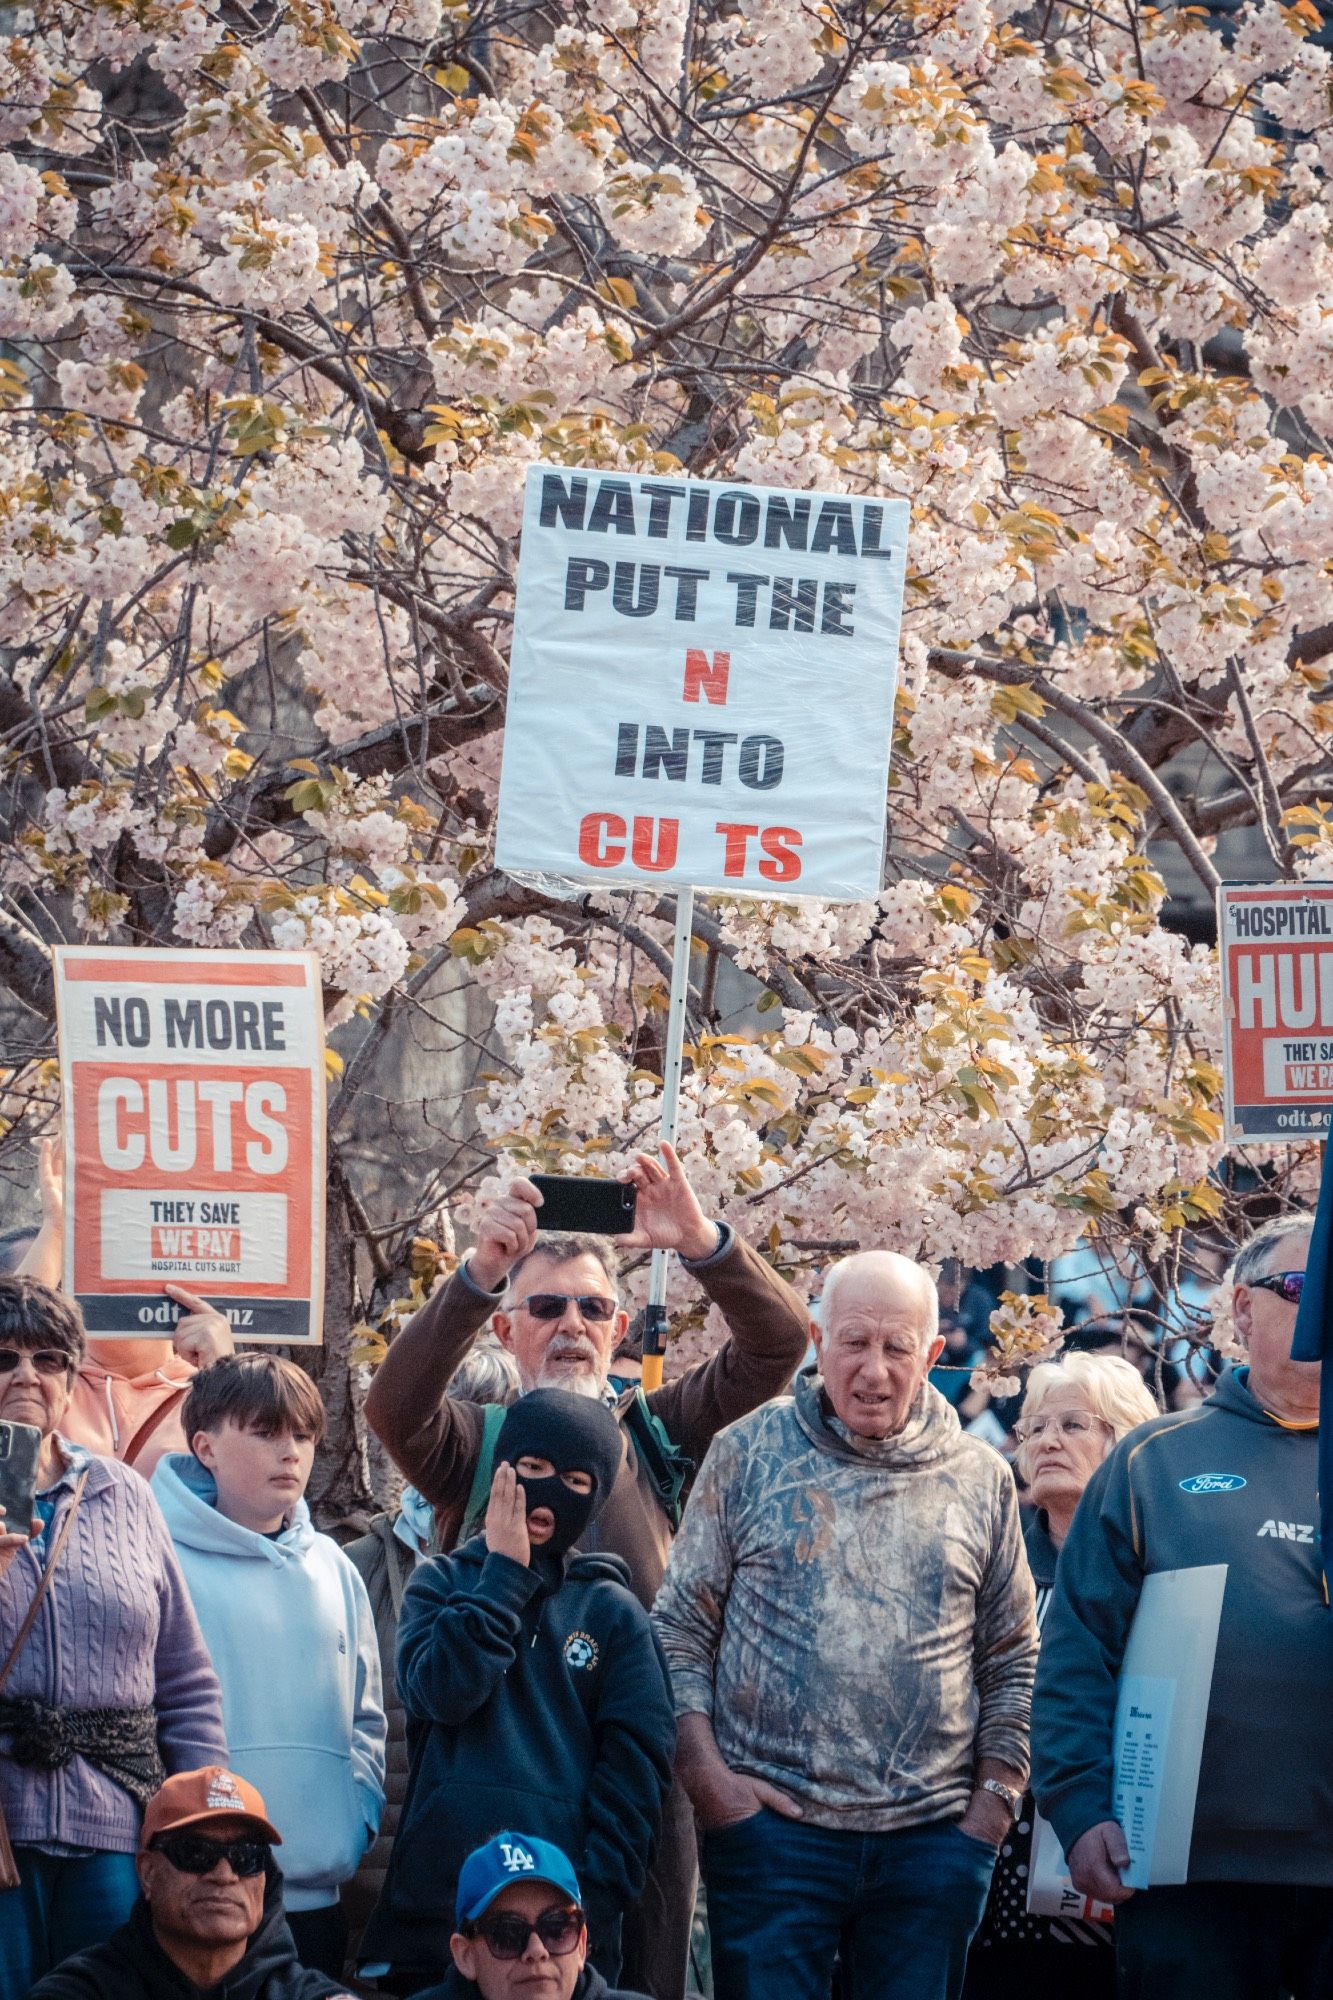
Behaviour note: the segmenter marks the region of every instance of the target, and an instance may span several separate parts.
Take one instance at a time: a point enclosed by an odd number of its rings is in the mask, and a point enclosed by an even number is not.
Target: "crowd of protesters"
[[[0,1524],[0,2000],[299,2000],[371,1992],[445,2000],[683,2000],[697,1911],[705,1911],[715,2000],[1102,2000],[1311,2000],[1333,1992],[1333,1634],[1316,1507],[1319,1365],[1290,1359],[1311,1225],[1298,1215],[1266,1225],[1243,1247],[1227,1280],[1245,1356],[1210,1391],[1153,1398],[1122,1299],[998,1414],[971,1400],[978,1301],[949,1297],[909,1258],[867,1249],[826,1272],[816,1323],[780,1274],[700,1206],[676,1155],[636,1161],[637,1221],[623,1247],[674,1252],[727,1326],[711,1357],[657,1389],[615,1376],[627,1323],[611,1239],[541,1234],[539,1190],[520,1180],[485,1213],[473,1249],[392,1344],[367,1397],[367,1418],[407,1482],[397,1508],[346,1549],[315,1529],[304,1497],[325,1417],[310,1377],[271,1353],[236,1354],[225,1316],[176,1287],[174,1340],[88,1343],[77,1308],[58,1291],[59,1159],[42,1160],[43,1227],[0,1283],[0,1420],[40,1434],[33,1519]],[[1116,1687],[1145,1580],[1158,1572],[1227,1564],[1186,1880],[1136,1889],[1115,1795]],[[1050,1834],[1067,1856],[1068,1908],[1032,1908],[1036,1843]]]

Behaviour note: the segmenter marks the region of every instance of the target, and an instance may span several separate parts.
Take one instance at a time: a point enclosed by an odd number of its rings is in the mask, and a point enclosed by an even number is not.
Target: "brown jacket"
[[[483,1407],[447,1396],[447,1383],[499,1301],[456,1273],[396,1337],[371,1386],[365,1405],[367,1420],[406,1477],[443,1516],[464,1509],[476,1469],[483,1432]],[[809,1345],[809,1314],[791,1287],[741,1239],[733,1235],[720,1253],[706,1262],[687,1266],[726,1317],[730,1336],[709,1359],[646,1396],[649,1409],[660,1419],[673,1443],[698,1465],[718,1431],[783,1392]],[[671,1540],[671,1526],[622,1426],[624,1456],[619,1476],[587,1546],[618,1554],[628,1563],[635,1593],[649,1609],[663,1577]],[[622,1419],[629,1395],[617,1406]]]

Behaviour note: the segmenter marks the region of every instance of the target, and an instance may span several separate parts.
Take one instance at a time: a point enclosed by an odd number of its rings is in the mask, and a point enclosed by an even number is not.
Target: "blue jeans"
[[[793,1821],[765,1809],[732,1827],[704,1835],[703,1858],[716,2000],[827,2000],[835,1955],[841,1953],[844,1995],[850,2000],[959,2000],[969,1945],[984,1912],[994,1865],[994,1850],[947,1821],[879,1833],[846,1832]]]
[[[82,1858],[51,1855],[31,1846],[15,1845],[15,1856],[21,1878],[20,1887],[0,1893],[0,2000],[24,2000],[35,1983],[66,1958],[106,1939],[126,1921],[139,1892],[133,1855],[100,1851]]]

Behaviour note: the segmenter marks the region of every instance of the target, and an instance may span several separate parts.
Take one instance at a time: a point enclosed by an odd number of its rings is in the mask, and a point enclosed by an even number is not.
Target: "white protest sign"
[[[319,1343],[322,1339],[324,1176],[324,1037],[318,961],[313,953],[126,949],[59,947],[55,965],[62,1084],[66,1195],[64,1288],[78,1300],[90,1334],[99,1337],[169,1336],[181,1311],[165,1295],[165,1284],[180,1284],[225,1312],[241,1342]]]
[[[653,889],[695,887],[748,896],[858,901],[879,894],[908,518],[905,502],[537,465],[528,472],[497,829],[497,863],[513,875]]]
[[[1113,1807],[1129,1848],[1130,1864],[1122,1879],[1135,1889],[1186,1882],[1227,1568],[1224,1564],[1150,1573],[1144,1580],[1121,1667],[1114,1727],[1115,1763]]]

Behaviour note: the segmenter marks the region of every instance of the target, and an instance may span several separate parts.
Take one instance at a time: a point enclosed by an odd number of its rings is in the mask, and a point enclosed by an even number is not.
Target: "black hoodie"
[[[319,2000],[346,1993],[346,1986],[301,1966],[283,1909],[281,1873],[270,1867],[260,1924],[248,1942],[245,1955],[224,1980],[204,1990],[190,1982],[163,1950],[153,1932],[149,1907],[141,1896],[127,1922],[105,1942],[69,1958],[32,1988],[29,2000]]]
[[[404,1596],[397,1648],[397,1679],[407,1715],[412,1769],[385,1888],[362,1941],[361,1961],[421,1970],[424,1985],[447,1974],[456,1881],[465,1856],[506,1826],[554,1842],[572,1858],[580,1881],[595,1948],[642,1890],[671,1776],[675,1727],[668,1673],[647,1614],[629,1589],[625,1564],[614,1555],[570,1555],[559,1588],[547,1590],[539,1573],[489,1549],[478,1535],[453,1553],[419,1566]]]

